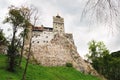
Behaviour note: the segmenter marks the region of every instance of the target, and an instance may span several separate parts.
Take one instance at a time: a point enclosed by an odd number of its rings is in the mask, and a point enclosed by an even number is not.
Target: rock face
[[[65,66],[67,62],[68,63],[70,63],[74,66],[73,67],[82,72],[98,76],[98,73],[93,69],[91,65],[85,62],[80,56],[77,51],[77,49],[74,43],[74,41],[72,35],[73,34],[55,34],[54,37],[48,44],[44,45],[36,45],[32,44],[32,55],[31,59],[35,61],[39,64],[46,66]]]

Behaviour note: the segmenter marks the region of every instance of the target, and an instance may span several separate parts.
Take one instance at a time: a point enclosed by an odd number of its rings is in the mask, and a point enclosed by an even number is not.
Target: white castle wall
[[[52,40],[54,36],[54,33],[52,32],[45,31],[41,32],[39,31],[35,31],[33,32],[32,45],[44,45],[49,43],[51,39]]]

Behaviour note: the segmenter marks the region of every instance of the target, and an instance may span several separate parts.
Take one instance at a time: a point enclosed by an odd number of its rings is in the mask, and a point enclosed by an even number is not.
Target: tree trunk
[[[22,79],[23,80],[27,79],[26,78],[26,73],[28,66],[29,61],[31,53],[31,48],[32,42],[31,44],[32,38],[31,36],[30,40],[30,44],[28,53],[27,60],[25,67],[25,68]]]
[[[21,65],[23,55],[24,49],[25,37],[25,32],[24,34],[23,37],[24,35],[23,40],[23,44],[21,49],[21,53],[19,63],[19,68]]]
[[[8,63],[9,61],[8,70],[12,72],[13,72],[15,68],[15,49],[16,51],[15,47],[14,43],[15,45],[15,39],[16,31],[16,27],[14,27],[13,37],[11,43],[11,44],[9,48],[8,59],[9,59]]]

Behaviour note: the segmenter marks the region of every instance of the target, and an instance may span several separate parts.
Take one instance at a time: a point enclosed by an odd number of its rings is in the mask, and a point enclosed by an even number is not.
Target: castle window
[[[39,41],[36,42],[39,43]]]
[[[34,41],[31,42],[34,43]]]
[[[48,41],[45,42],[48,43]]]
[[[48,38],[48,36],[45,37]]]
[[[44,41],[43,41],[44,43],[46,42]]]

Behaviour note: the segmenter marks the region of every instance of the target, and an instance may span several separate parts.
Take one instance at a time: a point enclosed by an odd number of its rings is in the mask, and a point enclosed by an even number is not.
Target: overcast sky
[[[99,41],[103,41],[108,49],[111,51],[115,51],[120,50],[120,37],[119,39],[120,33],[115,31],[114,30],[114,34],[111,34],[111,33],[108,28],[103,26],[97,25],[90,24],[92,25],[90,26],[88,21],[81,22],[81,15],[84,5],[86,1],[87,0],[0,0],[0,25],[6,34],[9,34],[7,30],[8,26],[7,28],[8,25],[3,25],[2,22],[7,13],[8,7],[11,5],[19,6],[24,5],[32,5],[36,7],[39,11],[39,20],[37,24],[38,25],[42,25],[42,24],[47,27],[52,27],[52,17],[57,15],[59,13],[60,16],[64,18],[65,28],[66,33],[71,33],[73,34],[75,43],[77,47],[77,49],[79,53],[83,58],[85,54],[88,53],[88,42],[94,39],[94,40]]]

